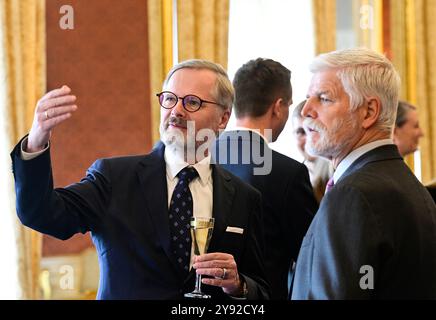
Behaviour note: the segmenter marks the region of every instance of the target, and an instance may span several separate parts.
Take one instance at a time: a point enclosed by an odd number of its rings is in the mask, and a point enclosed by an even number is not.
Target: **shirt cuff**
[[[228,295],[231,299],[236,300],[247,300],[247,297],[248,293],[246,281],[244,279],[240,280],[243,281],[243,292],[242,296],[236,296]]]
[[[46,151],[49,147],[49,142],[47,143],[47,147],[42,150],[35,152],[31,153],[27,152],[24,151],[24,147],[27,146],[28,137],[27,137],[23,139],[21,145],[21,156],[22,160],[31,160],[37,157]]]

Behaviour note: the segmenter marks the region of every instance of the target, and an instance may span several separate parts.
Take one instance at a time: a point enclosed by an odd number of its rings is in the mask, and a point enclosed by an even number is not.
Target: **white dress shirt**
[[[193,213],[194,217],[199,217],[212,218],[213,199],[213,189],[212,172],[210,164],[211,160],[211,156],[210,155],[197,163],[191,166],[197,170],[199,177],[191,181],[189,185],[193,200]],[[164,154],[166,165],[166,172],[168,196],[168,208],[169,208],[173,192],[178,181],[177,175],[181,170],[190,165],[179,158],[170,148],[166,148]]]
[[[24,138],[21,144],[21,158],[24,160],[30,160],[35,158],[46,151],[49,147],[49,143],[48,142],[47,147],[42,150],[35,152],[31,153],[24,151],[24,146],[27,146],[28,137],[27,137],[25,138]]]
[[[196,217],[212,218],[213,202],[213,189],[212,170],[210,165],[211,159],[210,155],[192,166],[197,170],[199,177],[191,181],[189,185],[193,201],[193,216]],[[178,181],[177,175],[181,170],[190,165],[173,152],[171,148],[165,148],[164,156],[166,164],[166,174],[168,195],[168,208],[169,208],[173,192]],[[192,244],[190,267],[192,267],[194,255],[194,247]]]
[[[372,150],[381,146],[386,145],[393,144],[393,139],[384,139],[380,140],[374,141],[359,147],[348,154],[339,164],[334,173],[333,178],[334,183],[336,183],[347,169],[351,166],[353,162],[357,160],[362,155]]]

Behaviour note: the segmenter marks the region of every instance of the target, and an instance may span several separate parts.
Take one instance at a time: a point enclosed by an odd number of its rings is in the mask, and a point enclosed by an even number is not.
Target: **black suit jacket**
[[[367,152],[353,163],[325,196],[303,242],[296,269],[292,299],[436,299],[436,207],[429,194],[404,163],[395,145],[386,145]]]
[[[170,250],[167,187],[163,144],[159,142],[149,155],[124,157],[97,160],[88,170],[86,177],[80,182],[64,188],[53,189],[53,183],[49,151],[30,161],[23,161],[20,156],[20,142],[12,152],[14,177],[16,181],[17,211],[21,222],[31,228],[61,239],[67,239],[76,233],[90,231],[98,253],[100,269],[99,299],[182,299],[184,293],[194,289],[194,270],[185,280],[180,273],[175,260]],[[269,290],[264,277],[262,242],[257,236],[260,231],[260,195],[237,178],[213,165],[213,216],[216,220],[209,252],[225,252],[233,255],[240,271],[248,286],[248,299],[267,299]],[[204,285],[204,291],[211,294],[213,298],[222,299],[228,298],[222,289]],[[226,232],[228,225],[244,229],[243,234]]]
[[[269,148],[261,136],[251,131],[245,130],[238,131],[229,131],[222,133],[217,143],[216,153],[214,157],[225,169],[231,172],[260,191],[262,195],[264,229],[266,246],[265,255],[265,262],[268,280],[270,284],[273,299],[288,299],[288,274],[293,261],[296,261],[302,240],[318,207],[310,182],[307,168],[302,164]],[[256,156],[259,151],[265,151],[263,164]],[[263,168],[263,174],[255,174],[253,170]]]
[[[426,186],[427,189],[435,202],[436,204],[436,185],[432,184],[434,185],[430,185]]]

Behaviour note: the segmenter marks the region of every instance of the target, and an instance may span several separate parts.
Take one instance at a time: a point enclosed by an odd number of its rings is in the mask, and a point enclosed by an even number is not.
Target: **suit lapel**
[[[216,246],[220,237],[225,231],[228,224],[228,216],[231,212],[233,199],[235,193],[235,189],[231,182],[231,178],[229,174],[217,165],[213,165],[212,169],[213,181],[213,206],[212,215],[215,219],[215,224],[210,246],[210,251],[215,251]]]
[[[402,160],[402,158],[398,151],[397,146],[390,144],[388,145],[383,145],[372,150],[364,154],[354,161],[351,165],[344,173],[340,178],[338,182],[334,182],[336,184],[347,176],[360,169],[369,163],[378,161],[391,160],[395,159]]]
[[[170,249],[170,237],[168,211],[168,196],[166,176],[166,168],[164,158],[164,145],[160,142],[149,155],[147,155],[137,168],[137,175],[140,181],[145,200],[145,207],[150,216],[159,241],[169,259],[177,271],[179,270],[177,263]],[[227,217],[231,210],[235,189],[231,182],[231,177],[227,172],[218,166],[212,164],[213,190],[213,204],[212,215],[215,219],[215,224],[209,251],[213,251],[217,246],[218,240],[225,230],[228,224]],[[185,281],[189,281],[195,273],[192,270]]]
[[[160,142],[153,150],[140,164],[137,169],[137,174],[141,185],[145,200],[145,206],[150,216],[159,241],[169,259],[177,270],[179,269],[170,248],[170,236],[168,210],[168,196],[166,176],[166,167],[164,159],[164,145]]]

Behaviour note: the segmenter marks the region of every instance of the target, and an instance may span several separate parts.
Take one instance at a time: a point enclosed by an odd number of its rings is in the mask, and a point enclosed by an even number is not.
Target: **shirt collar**
[[[238,126],[236,127],[231,129],[231,131],[237,130],[242,131],[250,131],[255,133],[261,137],[263,137],[262,138],[266,144],[267,145],[268,145],[268,141],[264,135],[260,133],[260,130],[255,130],[251,128],[247,128],[242,126]]]
[[[190,166],[196,169],[199,175],[202,184],[206,184],[211,177],[212,172],[210,164],[211,162],[211,156],[210,154],[205,158],[198,162],[193,165],[190,165],[182,159],[179,155],[174,152],[169,148],[165,148],[164,156],[166,164],[166,170],[167,176],[170,180],[174,180],[179,172],[185,167]]]
[[[333,178],[335,184],[347,169],[351,166],[351,164],[361,156],[366,153],[372,150],[381,146],[386,145],[393,144],[393,139],[384,139],[380,140],[374,141],[359,147],[348,154],[339,164],[334,173]]]

